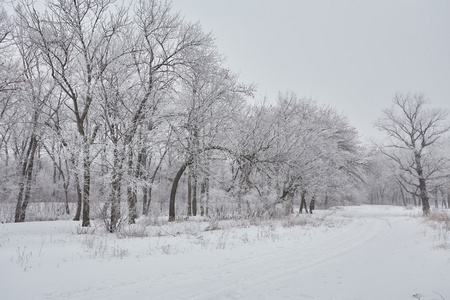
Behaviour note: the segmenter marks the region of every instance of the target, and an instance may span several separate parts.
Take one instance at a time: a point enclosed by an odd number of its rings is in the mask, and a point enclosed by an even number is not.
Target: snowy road
[[[310,280],[306,277],[304,283],[298,279],[303,274],[308,274],[313,268],[329,262],[349,253],[354,249],[370,240],[378,235],[383,235],[391,229],[387,221],[379,219],[364,219],[357,220],[343,230],[335,232],[303,245],[299,245],[249,257],[234,259],[225,264],[206,269],[196,269],[194,274],[190,269],[185,273],[175,277],[175,282],[183,282],[186,278],[186,274],[194,278],[208,278],[203,282],[193,282],[187,286],[183,283],[179,285],[160,283],[158,294],[160,299],[175,299],[179,298],[196,299],[233,299],[237,298],[272,299],[286,298],[297,299],[304,295],[305,289],[300,286],[309,284]]]
[[[431,241],[419,219],[408,217],[410,213],[399,207],[350,207],[336,211],[334,223],[345,218],[344,223],[329,227],[294,228],[298,235],[288,239],[280,238],[262,243],[246,243],[233,246],[229,245],[219,250],[210,249],[169,255],[154,255],[107,261],[84,260],[79,263],[67,264],[60,269],[41,268],[41,277],[38,271],[17,273],[17,278],[28,290],[19,292],[7,289],[14,285],[14,278],[2,275],[0,282],[7,283],[5,295],[15,295],[14,299],[309,299],[413,299],[414,294],[420,295],[420,299],[442,299],[439,294],[450,300],[450,250],[433,250]],[[220,230],[210,234],[221,235]]]

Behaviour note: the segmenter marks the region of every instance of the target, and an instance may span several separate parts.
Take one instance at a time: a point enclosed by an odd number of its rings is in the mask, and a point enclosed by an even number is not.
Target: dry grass
[[[436,249],[440,249],[449,250],[450,248],[450,211],[446,210],[435,210],[430,213],[426,218],[426,224],[433,229],[434,235],[434,245]]]

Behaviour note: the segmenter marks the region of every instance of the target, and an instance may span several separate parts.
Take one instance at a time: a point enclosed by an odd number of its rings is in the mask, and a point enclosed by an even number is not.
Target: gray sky
[[[266,96],[274,102],[278,91],[294,91],[300,96],[310,97],[320,103],[329,105],[347,116],[351,124],[355,126],[364,140],[380,134],[372,125],[383,109],[391,106],[391,100],[396,92],[423,92],[433,106],[450,109],[450,0],[418,1],[414,0],[330,1],[310,0],[232,0],[223,1],[201,0],[172,0],[174,11],[180,11],[187,21],[200,21],[205,31],[213,33],[220,52],[227,56],[227,67],[240,74],[241,81],[258,84],[257,101]]]

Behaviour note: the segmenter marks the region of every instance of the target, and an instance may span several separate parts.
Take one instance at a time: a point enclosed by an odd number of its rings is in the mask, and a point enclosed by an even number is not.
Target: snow
[[[234,220],[215,222],[203,221],[199,218],[186,221],[155,225],[142,218],[137,225],[129,226],[120,234],[106,233],[100,223],[88,233],[81,233],[78,222],[68,221],[13,223],[0,224],[0,299],[334,299],[450,299],[450,250],[440,247],[447,236],[440,234],[420,217],[420,211],[388,206],[352,206],[316,211],[314,215],[293,216],[290,220]]]

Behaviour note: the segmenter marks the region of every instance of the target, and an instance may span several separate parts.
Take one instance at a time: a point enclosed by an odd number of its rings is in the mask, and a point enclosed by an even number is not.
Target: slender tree
[[[23,124],[28,124],[27,131],[25,135],[24,146],[21,156],[21,170],[18,181],[19,185],[15,217],[15,222],[24,222],[27,206],[30,200],[32,180],[35,172],[35,160],[39,153],[42,136],[42,120],[43,109],[46,104],[53,95],[55,86],[49,79],[49,71],[42,63],[38,48],[24,31],[25,27],[23,23],[23,19],[18,19],[18,21],[13,39],[18,53],[22,61],[23,79],[20,86],[20,91],[16,95],[24,108],[22,116],[23,120]]]

